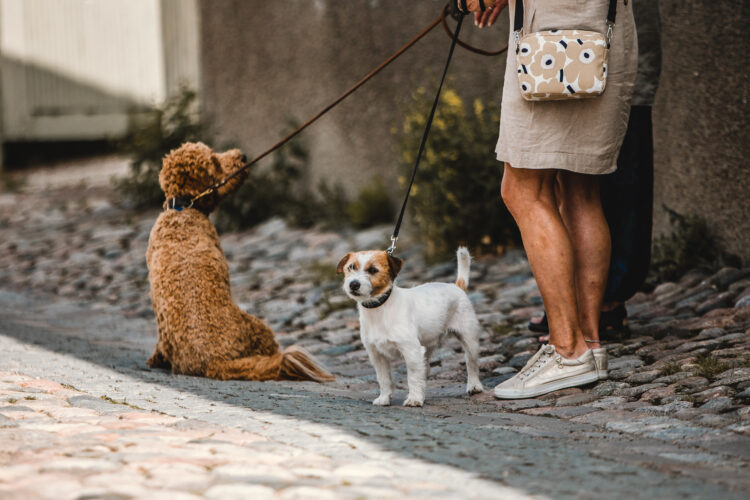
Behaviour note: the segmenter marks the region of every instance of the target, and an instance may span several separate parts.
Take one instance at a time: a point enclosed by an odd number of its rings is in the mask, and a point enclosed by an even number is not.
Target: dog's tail
[[[469,283],[471,257],[467,248],[465,247],[459,247],[457,251],[458,270],[457,275],[456,285],[463,290],[466,291]]]
[[[254,381],[285,380],[325,382],[334,381],[334,376],[318,365],[309,353],[300,347],[290,346],[282,352],[269,356],[259,355],[231,360],[220,361],[212,364],[206,371],[207,377],[223,380],[250,380]]]
[[[282,355],[280,374],[279,379],[288,380],[310,380],[318,382],[325,382],[332,381],[336,378],[318,364],[307,351],[300,347],[292,345],[286,348]]]

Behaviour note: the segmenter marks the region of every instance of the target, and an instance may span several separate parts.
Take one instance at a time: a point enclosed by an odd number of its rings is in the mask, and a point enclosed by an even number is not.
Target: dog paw
[[[373,405],[380,406],[387,406],[391,405],[391,396],[389,395],[381,395],[372,402]]]
[[[479,383],[473,384],[467,384],[466,392],[470,395],[481,393],[484,391],[482,384],[478,382]]]
[[[404,401],[403,406],[410,407],[422,407],[423,405],[423,400],[411,397],[409,397]]]

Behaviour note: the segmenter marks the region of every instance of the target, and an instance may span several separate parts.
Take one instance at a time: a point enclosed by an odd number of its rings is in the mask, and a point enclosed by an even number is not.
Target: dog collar
[[[366,308],[371,309],[377,308],[383,305],[387,301],[390,296],[392,292],[392,286],[383,294],[372,300],[363,302],[362,301],[361,305]]]
[[[171,198],[167,200],[166,210],[172,209],[180,212],[186,208],[192,208],[193,202],[187,199],[179,197],[174,197],[176,198]]]

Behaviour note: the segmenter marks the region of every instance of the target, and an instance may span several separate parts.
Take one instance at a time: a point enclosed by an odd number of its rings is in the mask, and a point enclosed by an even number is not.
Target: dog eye
[[[354,264],[350,264],[347,269],[349,270],[347,271],[353,271],[354,269]]]
[[[367,269],[367,272],[372,275],[376,274],[378,273],[378,269],[374,267],[371,267]]]

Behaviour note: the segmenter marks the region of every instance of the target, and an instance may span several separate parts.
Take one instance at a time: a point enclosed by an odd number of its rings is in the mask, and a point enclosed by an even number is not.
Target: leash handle
[[[385,251],[390,255],[395,251],[400,229],[402,223],[409,197],[424,150],[436,111],[443,86],[458,39],[462,23],[464,18],[464,14],[459,14],[456,28],[453,34],[452,40],[448,55],[441,79],[421,141],[410,180],[402,206],[393,232],[391,238],[391,246]]]

